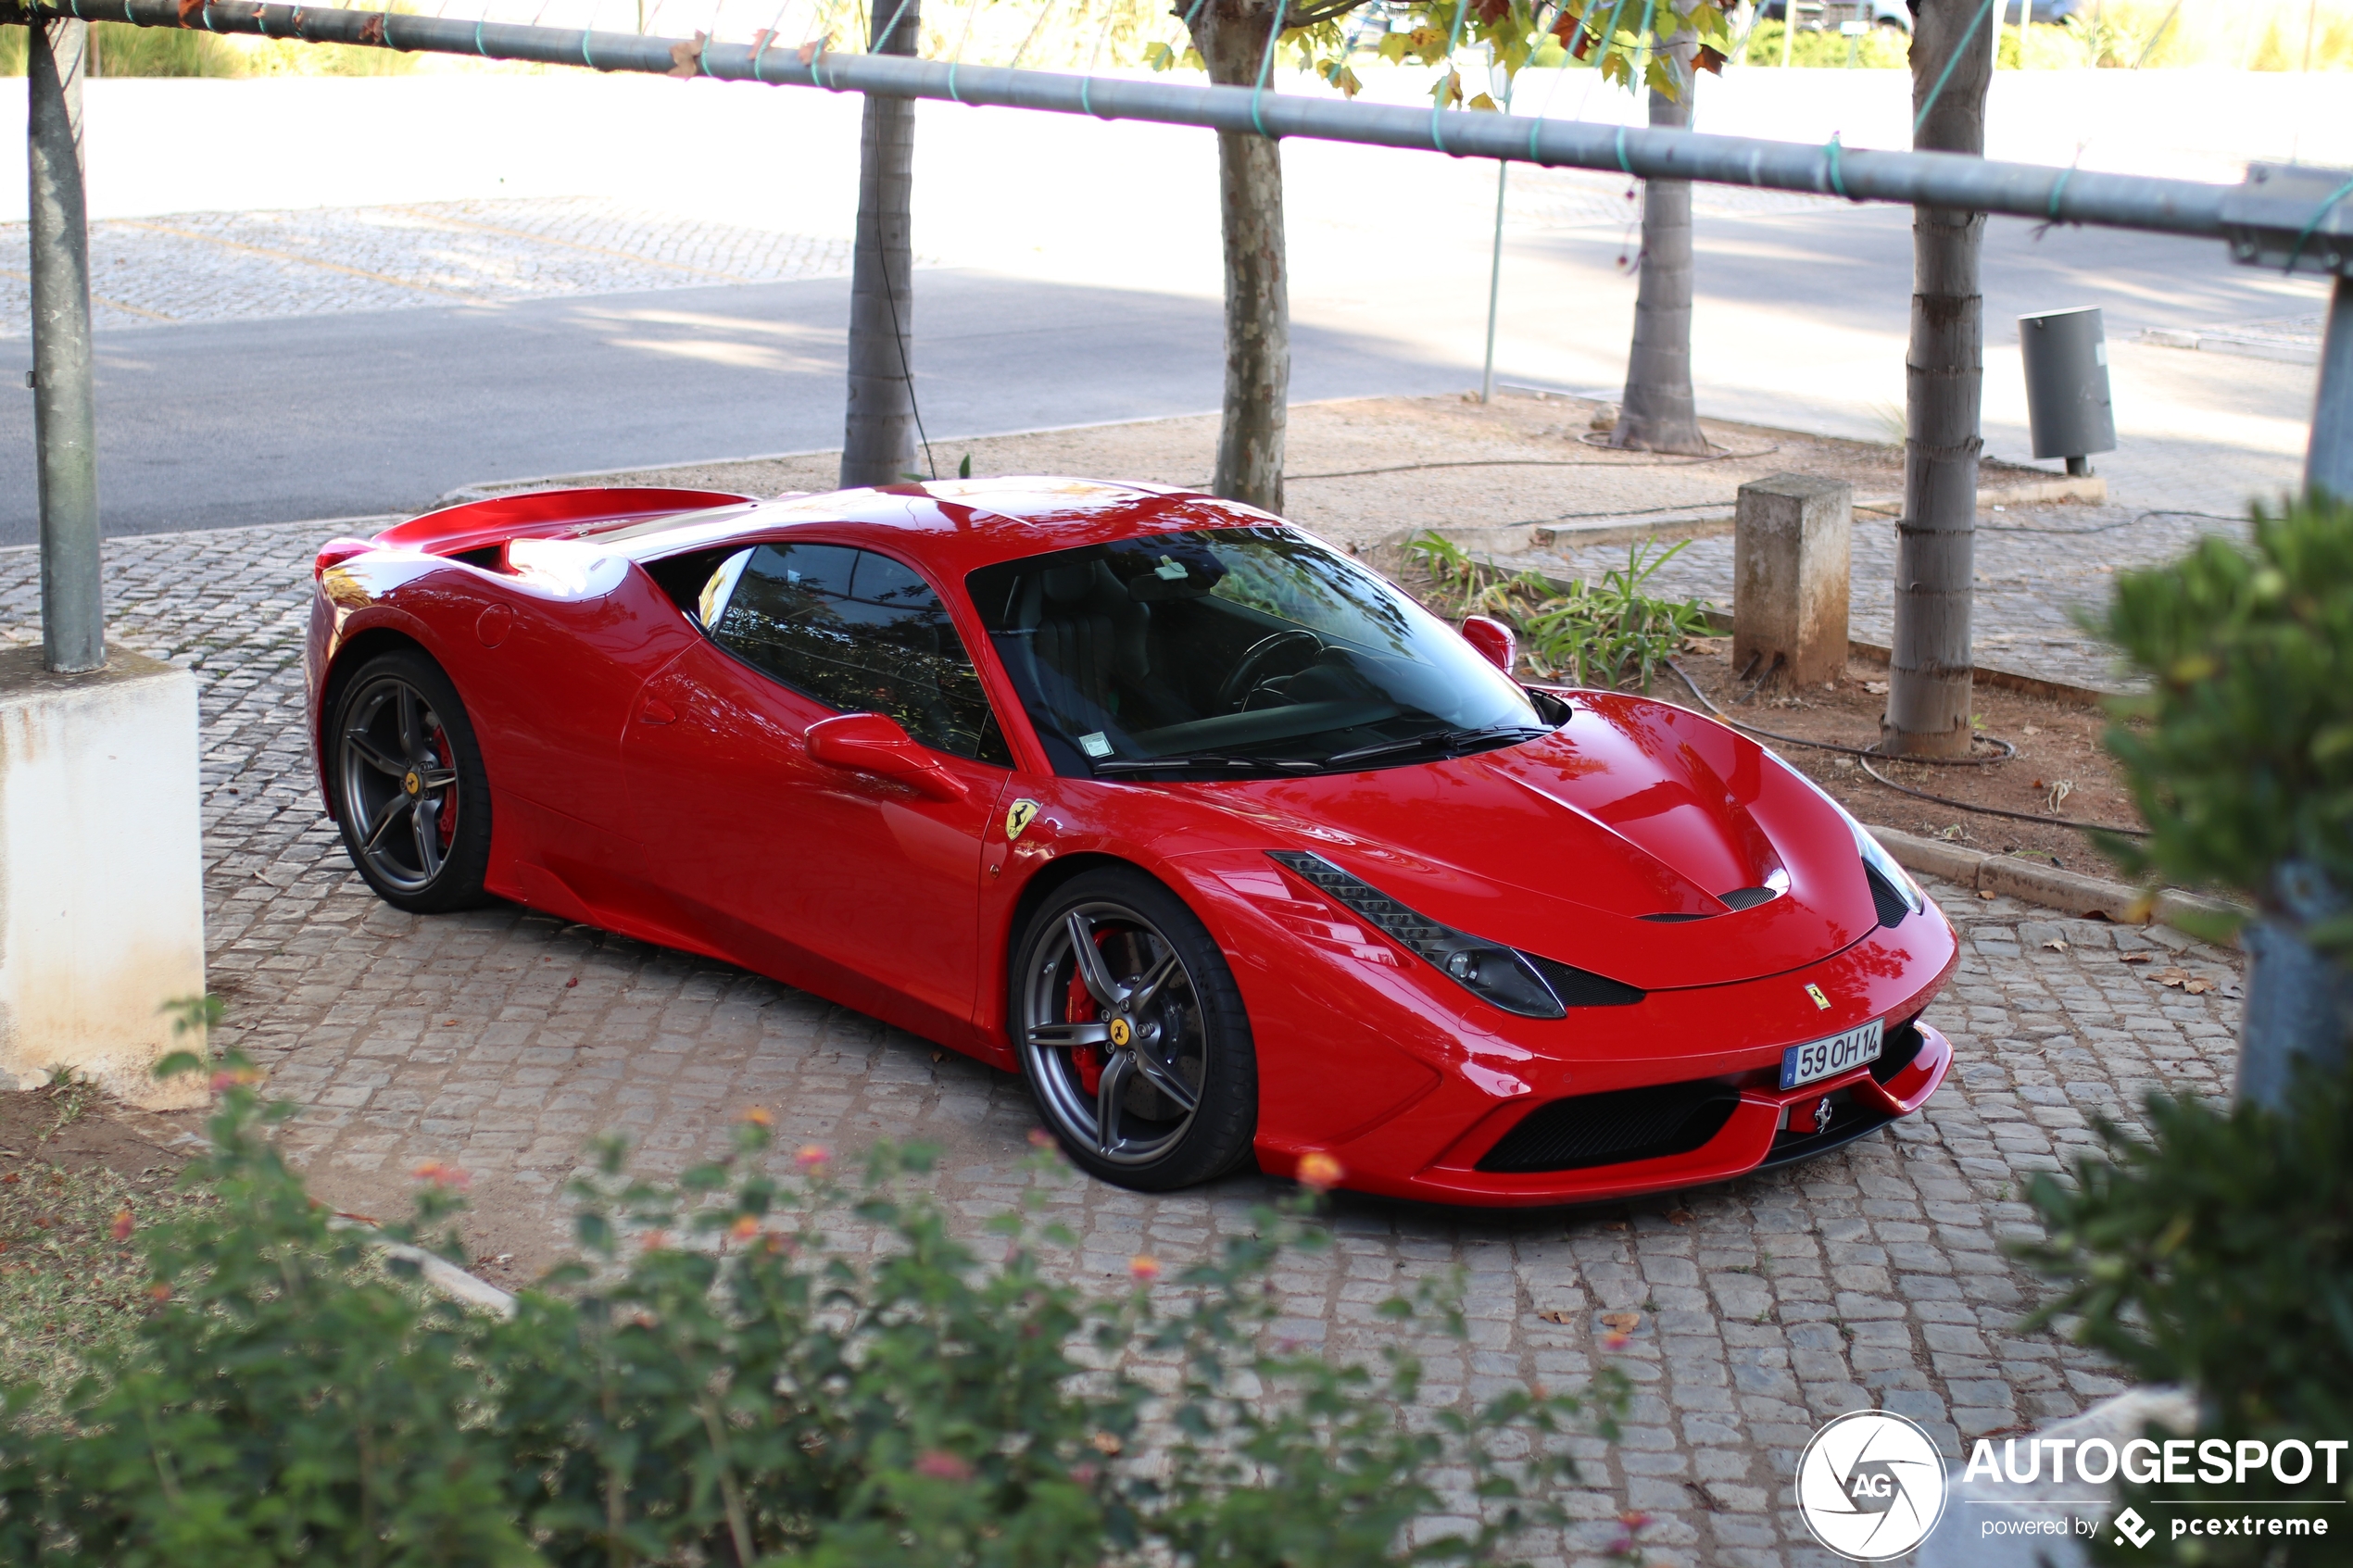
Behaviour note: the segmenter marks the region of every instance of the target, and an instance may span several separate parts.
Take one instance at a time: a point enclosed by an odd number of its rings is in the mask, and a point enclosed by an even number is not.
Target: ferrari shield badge
[[[1114,1047],[1125,1048],[1130,1042],[1133,1036],[1132,1029],[1124,1018],[1114,1017],[1108,1026],[1108,1037]]]
[[[1828,1010],[1832,1004],[1818,985],[1808,984],[1806,988],[1806,994],[1812,999],[1818,1010]]]
[[[1040,808],[1038,802],[1023,797],[1012,803],[1005,819],[1005,836],[1008,842],[1017,841],[1038,815]]]

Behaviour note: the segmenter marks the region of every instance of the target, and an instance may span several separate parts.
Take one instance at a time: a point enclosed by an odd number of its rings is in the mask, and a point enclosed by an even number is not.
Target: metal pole
[[[2320,364],[2320,383],[2309,441],[2305,483],[2308,491],[2324,492],[2343,500],[2353,500],[2353,278],[2340,275],[2334,280]]]
[[[1648,179],[1707,182],[2021,216],[2037,220],[2219,237],[2238,220],[2295,233],[2315,216],[2318,201],[2272,199],[2235,185],[2003,162],[1949,153],[1882,151],[1500,114],[1342,101],[1302,94],[988,67],[875,55],[768,48],[756,57],[747,44],[617,33],[236,0],[213,0],[202,11],[206,30],[281,38],[670,75],[686,71],[718,79],[1167,123],[1599,169]],[[180,28],[178,0],[75,0],[82,18]],[[2310,241],[2353,243],[2353,202],[2325,215]],[[2226,203],[2245,208],[2243,218],[2226,219]]]
[[[94,671],[105,664],[87,232],[82,149],[82,81],[87,55],[88,24],[77,19],[36,19],[28,29],[30,262],[37,485],[40,513],[40,558],[44,658],[49,670],[66,672]]]
[[[1487,325],[1481,403],[1491,403],[1494,387],[1494,363],[1500,296],[1500,268],[1505,208],[1505,187],[1510,165],[1508,161],[1499,161],[1496,211],[1491,268],[1491,294]]]

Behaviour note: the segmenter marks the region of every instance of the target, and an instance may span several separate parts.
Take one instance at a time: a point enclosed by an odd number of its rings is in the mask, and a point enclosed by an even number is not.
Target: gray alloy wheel
[[[1025,1077],[1050,1126],[1077,1164],[1121,1185],[1160,1191],[1221,1174],[1247,1155],[1255,1122],[1255,1066],[1246,1018],[1229,972],[1198,920],[1166,890],[1139,872],[1108,870],[1077,876],[1039,909],[1020,947],[1013,976],[1013,1031]]]
[[[379,896],[401,908],[425,913],[463,907],[482,899],[489,835],[487,786],[462,706],[443,672],[419,651],[383,655],[356,672],[339,696],[328,738],[329,770],[343,836],[355,866]]]

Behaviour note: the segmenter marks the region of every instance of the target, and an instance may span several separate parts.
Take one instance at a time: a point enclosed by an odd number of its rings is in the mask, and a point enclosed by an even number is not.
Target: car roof
[[[1012,476],[915,483],[789,496],[655,520],[634,519],[582,535],[643,562],[732,543],[780,539],[805,529],[839,540],[916,556],[942,575],[958,579],[981,567],[1061,549],[1184,530],[1277,524],[1282,520],[1246,505],[1170,486],[1051,476]]]

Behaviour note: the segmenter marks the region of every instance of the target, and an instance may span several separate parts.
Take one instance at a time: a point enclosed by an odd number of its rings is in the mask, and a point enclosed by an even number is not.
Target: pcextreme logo
[[[1816,1434],[1799,1459],[1795,1491],[1802,1516],[1818,1540],[1835,1554],[1854,1562],[1877,1562],[1898,1557],[1925,1540],[1941,1516],[1947,1498],[1944,1463],[1929,1435],[1912,1421],[1888,1412],[1864,1410],[1835,1418]]]

